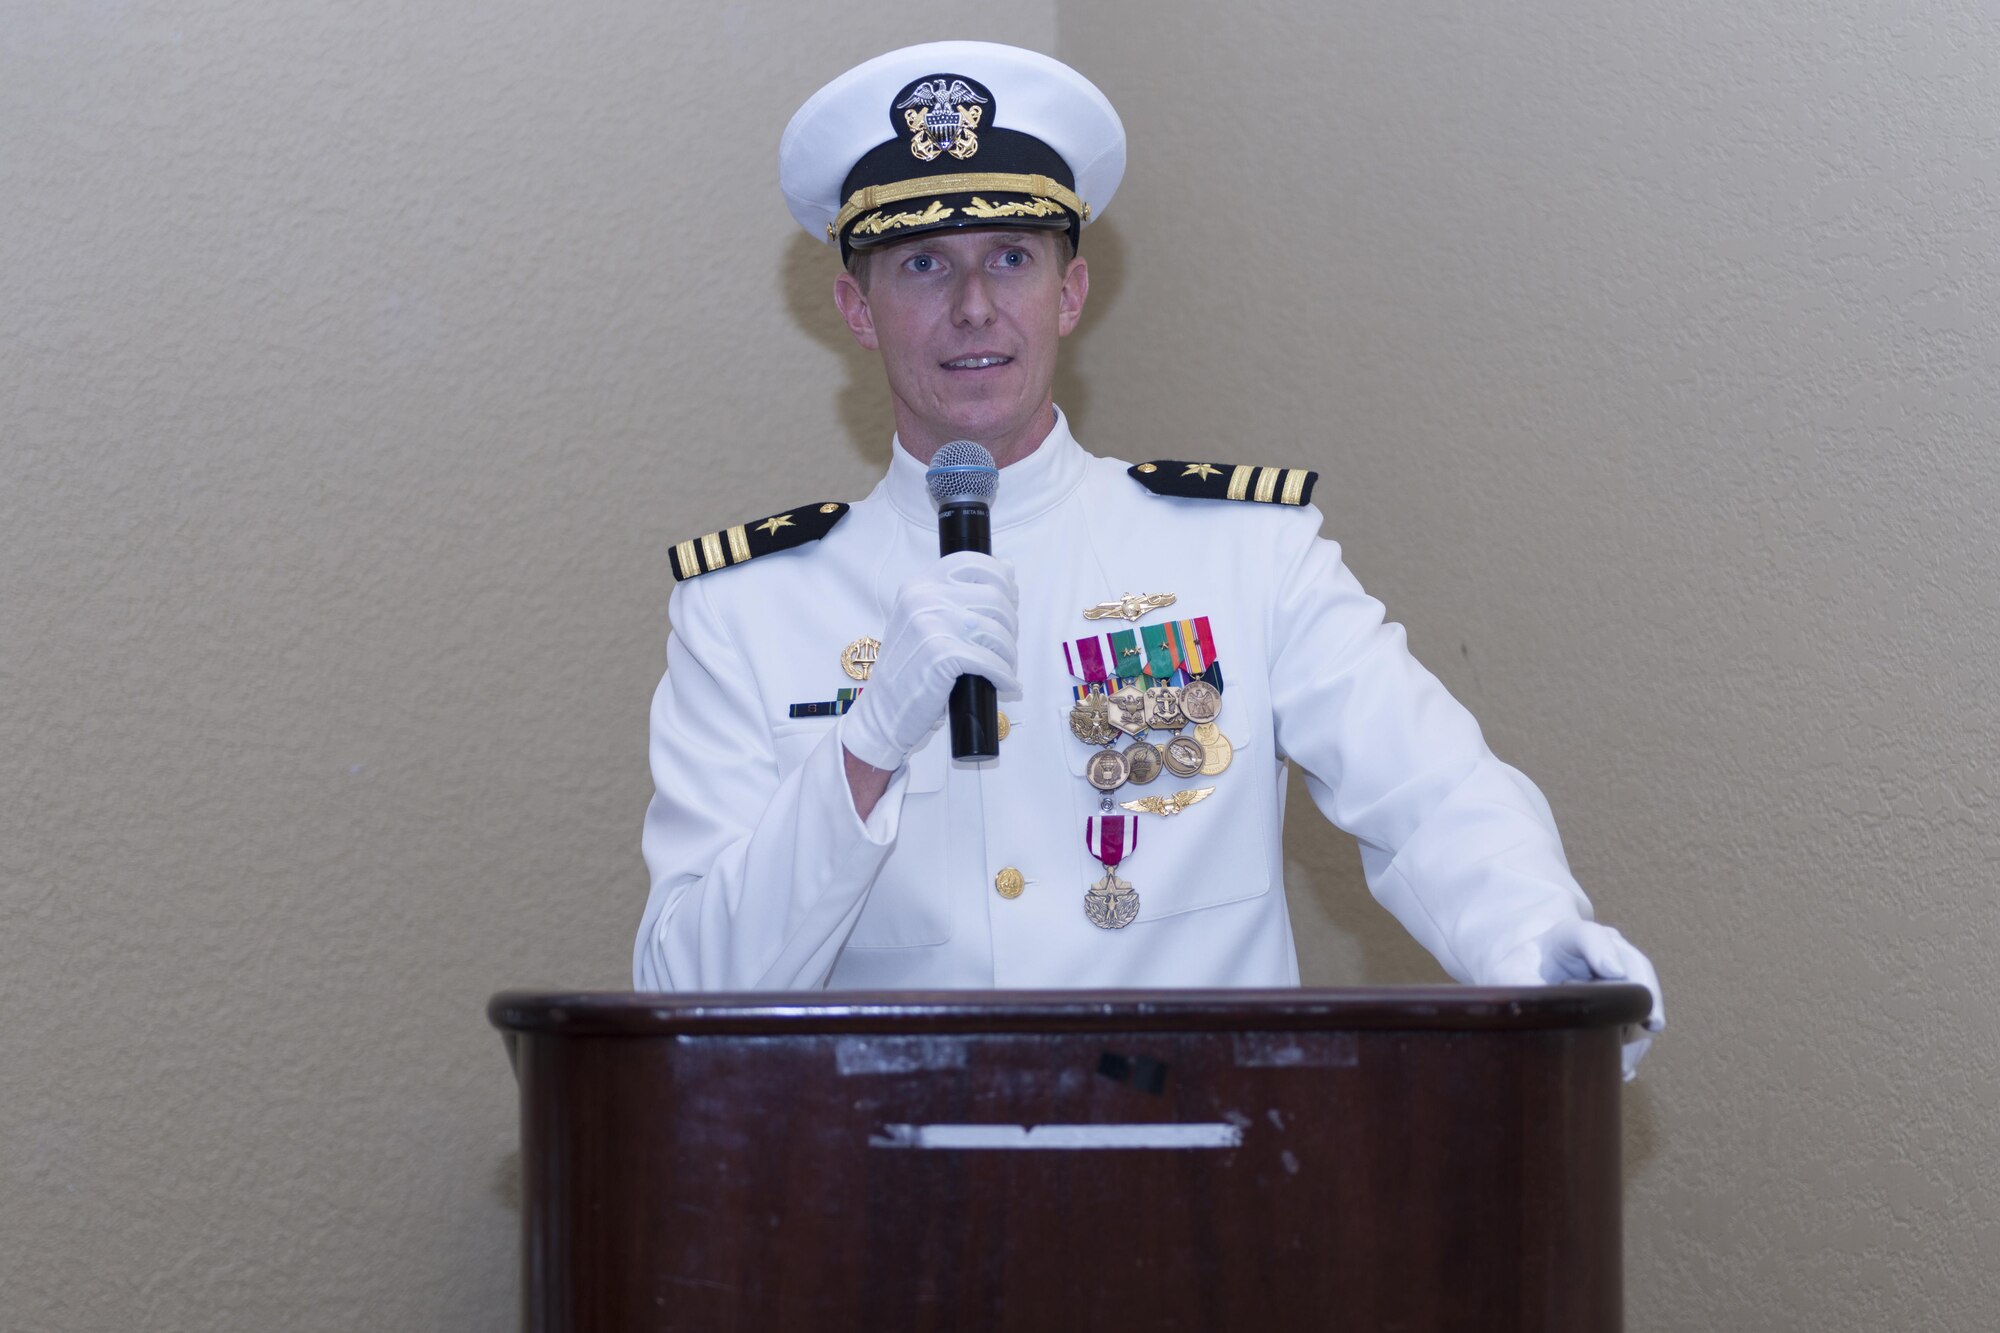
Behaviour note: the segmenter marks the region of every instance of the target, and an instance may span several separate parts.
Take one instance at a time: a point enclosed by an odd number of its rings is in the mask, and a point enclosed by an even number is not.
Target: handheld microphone
[[[999,477],[996,463],[988,450],[973,441],[956,441],[939,448],[926,475],[928,489],[939,510],[940,555],[948,555],[962,551],[991,552],[989,505],[997,491]],[[989,759],[998,757],[998,713],[995,687],[984,677],[968,674],[959,676],[950,694],[948,713],[952,757],[958,759]]]

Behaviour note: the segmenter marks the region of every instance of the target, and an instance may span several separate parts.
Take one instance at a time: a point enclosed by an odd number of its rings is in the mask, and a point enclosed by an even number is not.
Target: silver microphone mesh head
[[[929,492],[938,506],[969,501],[991,504],[997,492],[998,470],[991,453],[977,442],[957,441],[943,445],[935,456],[926,476]]]

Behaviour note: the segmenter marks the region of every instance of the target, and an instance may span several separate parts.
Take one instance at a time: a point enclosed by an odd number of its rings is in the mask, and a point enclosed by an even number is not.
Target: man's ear
[[[844,271],[837,276],[834,286],[834,301],[841,315],[859,345],[868,350],[878,350],[879,346],[866,294],[854,274]]]
[[[1059,336],[1067,336],[1077,327],[1088,294],[1089,280],[1087,265],[1082,257],[1071,259],[1065,271],[1059,309]]]

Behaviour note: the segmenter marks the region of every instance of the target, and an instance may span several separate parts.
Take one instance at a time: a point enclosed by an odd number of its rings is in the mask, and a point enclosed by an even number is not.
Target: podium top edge
[[[501,992],[491,998],[487,1011],[491,1024],[506,1032],[556,1036],[791,1035],[825,1033],[999,1033],[1085,1031],[1474,1030],[1588,1029],[1640,1022],[1650,1009],[1650,994],[1640,985],[1590,983],[1528,988],[1446,986],[1178,991],[709,992],[705,993],[584,992]]]

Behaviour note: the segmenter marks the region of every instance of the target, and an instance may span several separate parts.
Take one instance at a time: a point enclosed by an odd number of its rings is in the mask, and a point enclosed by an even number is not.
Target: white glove
[[[943,722],[952,685],[962,673],[986,677],[1000,692],[1017,692],[1018,595],[1011,565],[984,553],[961,552],[943,558],[905,583],[898,591],[868,683],[841,723],[841,742],[855,758],[878,769],[896,770]]]
[[[1665,1030],[1664,1003],[1658,978],[1651,962],[1615,929],[1585,920],[1563,921],[1504,955],[1484,981],[1496,985],[1533,985],[1597,979],[1625,981],[1645,986],[1652,994],[1652,1009],[1642,1026],[1627,1026],[1622,1034],[1624,1079],[1631,1081],[1655,1034]]]

